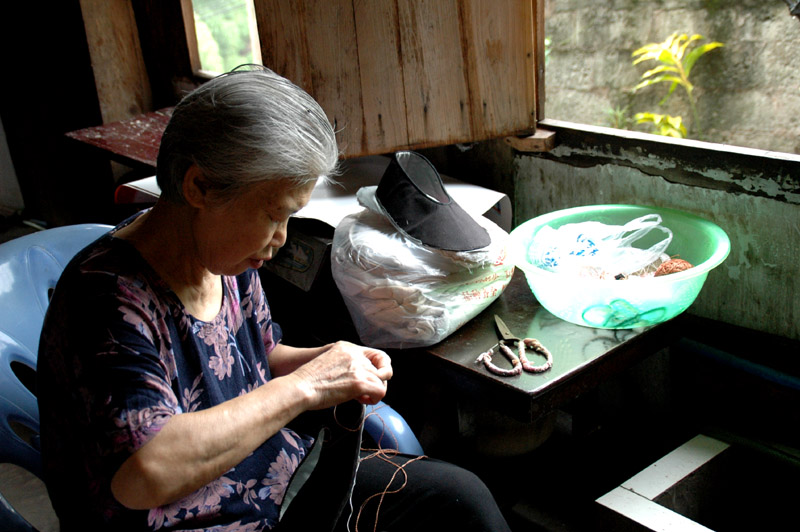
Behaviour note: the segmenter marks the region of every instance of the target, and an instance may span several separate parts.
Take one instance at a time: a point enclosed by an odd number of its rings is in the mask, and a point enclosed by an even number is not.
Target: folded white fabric
[[[508,233],[484,217],[475,218],[491,236],[491,245],[474,251],[456,252],[427,247],[399,232],[384,215],[371,209],[370,196],[374,197],[374,187],[365,187],[356,194],[365,210],[345,217],[336,229],[333,242],[332,273],[363,343],[374,347],[393,348],[422,347],[441,341],[485,308],[502,293],[513,275],[514,267],[507,259],[506,248]]]

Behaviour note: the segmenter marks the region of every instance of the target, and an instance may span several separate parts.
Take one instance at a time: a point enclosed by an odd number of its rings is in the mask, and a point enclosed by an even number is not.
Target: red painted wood
[[[110,158],[119,162],[136,167],[146,166],[155,170],[158,151],[162,135],[172,113],[172,108],[166,108],[160,110],[139,115],[131,119],[82,129],[66,133],[70,138],[108,152]]]

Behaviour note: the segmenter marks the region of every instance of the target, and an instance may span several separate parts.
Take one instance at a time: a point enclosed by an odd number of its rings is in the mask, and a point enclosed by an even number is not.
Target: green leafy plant
[[[608,116],[608,123],[610,127],[618,129],[627,129],[631,124],[631,119],[629,115],[630,109],[630,105],[622,107],[609,108],[605,111]]]
[[[675,117],[670,115],[651,113],[637,113],[634,118],[638,124],[648,123],[653,125],[653,132],[660,135],[678,138],[686,138],[687,131],[680,116]]]
[[[683,88],[687,95],[692,115],[692,124],[698,135],[702,138],[702,132],[696,106],[696,99],[693,93],[694,85],[690,82],[689,77],[695,64],[700,57],[714,49],[725,46],[721,43],[716,41],[700,45],[699,41],[705,38],[697,33],[691,36],[675,32],[664,41],[660,43],[650,43],[636,50],[631,54],[634,58],[633,65],[648,61],[655,61],[661,64],[642,74],[641,80],[631,91],[635,92],[654,84],[667,83],[671,86],[659,105],[664,105],[670,97],[679,86]],[[659,115],[652,113],[642,113],[646,115],[650,114],[654,117]]]

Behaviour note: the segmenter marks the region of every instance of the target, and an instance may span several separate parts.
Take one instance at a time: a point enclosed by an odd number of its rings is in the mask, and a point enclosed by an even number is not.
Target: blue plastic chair
[[[406,421],[399,413],[386,403],[380,402],[373,406],[367,406],[364,421],[364,429],[381,449],[393,449],[405,454],[419,456],[424,454],[422,446]]]
[[[41,231],[0,244],[0,462],[16,464],[41,478],[42,468],[38,444],[39,420],[37,400],[33,391],[40,332],[51,293],[66,264],[77,252],[109,230],[111,226],[95,224],[80,224]],[[0,522],[11,530],[30,531],[36,530],[16,512],[0,494]]]

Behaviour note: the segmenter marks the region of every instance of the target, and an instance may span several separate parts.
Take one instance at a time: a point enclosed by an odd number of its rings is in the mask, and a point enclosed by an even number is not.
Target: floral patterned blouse
[[[257,272],[251,269],[236,277],[223,277],[224,295],[222,309],[214,320],[206,323],[190,316],[176,296],[129,242],[106,235],[78,255],[67,267],[55,291],[42,334],[38,366],[42,452],[46,483],[63,530],[206,530],[255,531],[275,527],[288,482],[313,441],[285,428],[268,440],[241,463],[195,493],[168,505],[150,510],[129,510],[117,502],[110,492],[110,481],[120,464],[161,430],[171,416],[211,407],[252,390],[271,379],[267,356],[282,336],[279,326],[273,323]]]

